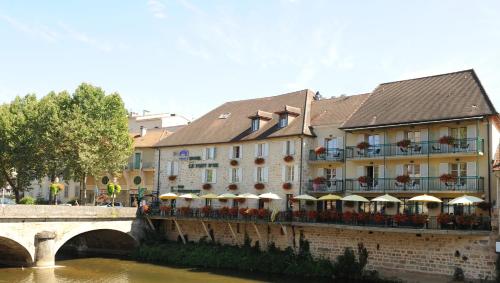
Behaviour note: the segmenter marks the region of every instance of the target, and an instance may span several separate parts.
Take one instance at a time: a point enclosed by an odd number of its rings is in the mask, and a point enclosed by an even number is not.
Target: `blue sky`
[[[273,95],[306,88],[320,91],[324,97],[369,92],[379,83],[471,68],[475,69],[496,107],[500,109],[500,1],[316,1],[312,0],[240,1],[150,0],[136,1],[0,1],[0,103],[28,93],[43,95],[52,90],[73,90],[80,82],[87,82],[103,87],[107,92],[118,91],[122,96],[128,109],[138,111],[145,109],[155,112],[173,112],[196,118],[225,101]]]

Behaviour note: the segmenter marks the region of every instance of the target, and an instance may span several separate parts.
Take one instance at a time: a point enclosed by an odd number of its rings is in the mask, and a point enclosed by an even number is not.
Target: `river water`
[[[148,282],[189,283],[199,282],[208,283],[229,283],[272,282],[301,282],[299,281],[276,277],[267,277],[263,275],[253,274],[245,274],[227,271],[214,271],[186,268],[168,267],[117,259],[101,258],[80,258],[82,259],[62,260],[55,263],[61,267],[44,269],[30,268],[0,268],[0,282],[17,283],[26,283],[30,282],[43,283],[95,282],[117,283],[140,282]]]

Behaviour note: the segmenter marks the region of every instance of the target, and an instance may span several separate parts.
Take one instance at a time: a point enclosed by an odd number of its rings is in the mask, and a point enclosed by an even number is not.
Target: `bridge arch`
[[[28,248],[19,242],[14,240],[10,238],[0,236],[0,265],[11,266],[33,266],[33,258],[31,253],[30,253]]]
[[[64,248],[69,249],[85,251],[100,251],[109,254],[122,254],[125,252],[131,251],[140,243],[131,233],[128,229],[124,229],[105,227],[95,228],[97,227],[79,229],[67,233],[59,240],[57,240],[54,251],[54,255],[57,256],[57,253],[64,250]]]

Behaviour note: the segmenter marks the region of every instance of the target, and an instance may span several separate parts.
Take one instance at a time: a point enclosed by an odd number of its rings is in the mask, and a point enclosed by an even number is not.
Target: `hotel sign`
[[[188,166],[188,168],[218,168],[218,163],[201,163],[197,164],[191,163]]]

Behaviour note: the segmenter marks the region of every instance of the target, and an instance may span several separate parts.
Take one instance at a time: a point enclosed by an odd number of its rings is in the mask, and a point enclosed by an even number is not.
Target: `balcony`
[[[316,193],[340,193],[344,192],[344,188],[343,181],[341,180],[328,180],[316,181],[310,180],[306,183],[306,187],[307,193],[313,194]]]
[[[396,144],[398,143],[374,145],[370,145],[365,149],[360,149],[355,146],[346,146],[346,158],[354,159],[386,157],[391,156],[416,156],[440,154],[476,154],[484,152],[484,139],[468,138],[466,139],[459,139],[450,144],[442,144],[438,141],[428,141],[415,143],[411,143],[406,147]]]
[[[318,154],[314,151],[316,150],[311,150],[309,154],[309,161],[316,162],[340,162],[344,160],[344,151],[343,149],[333,148],[328,148],[324,153]]]
[[[139,164],[132,162],[130,162],[125,166],[125,170],[149,170],[154,169],[154,162],[143,162]]]
[[[458,177],[455,181],[447,182],[442,182],[439,177],[428,177],[410,178],[409,183],[400,183],[395,180],[395,178],[388,178],[368,179],[366,183],[361,182],[357,179],[346,179],[346,190],[354,192],[418,192],[422,193],[457,192],[481,193],[484,192],[484,178],[476,176],[469,176],[467,177]]]

